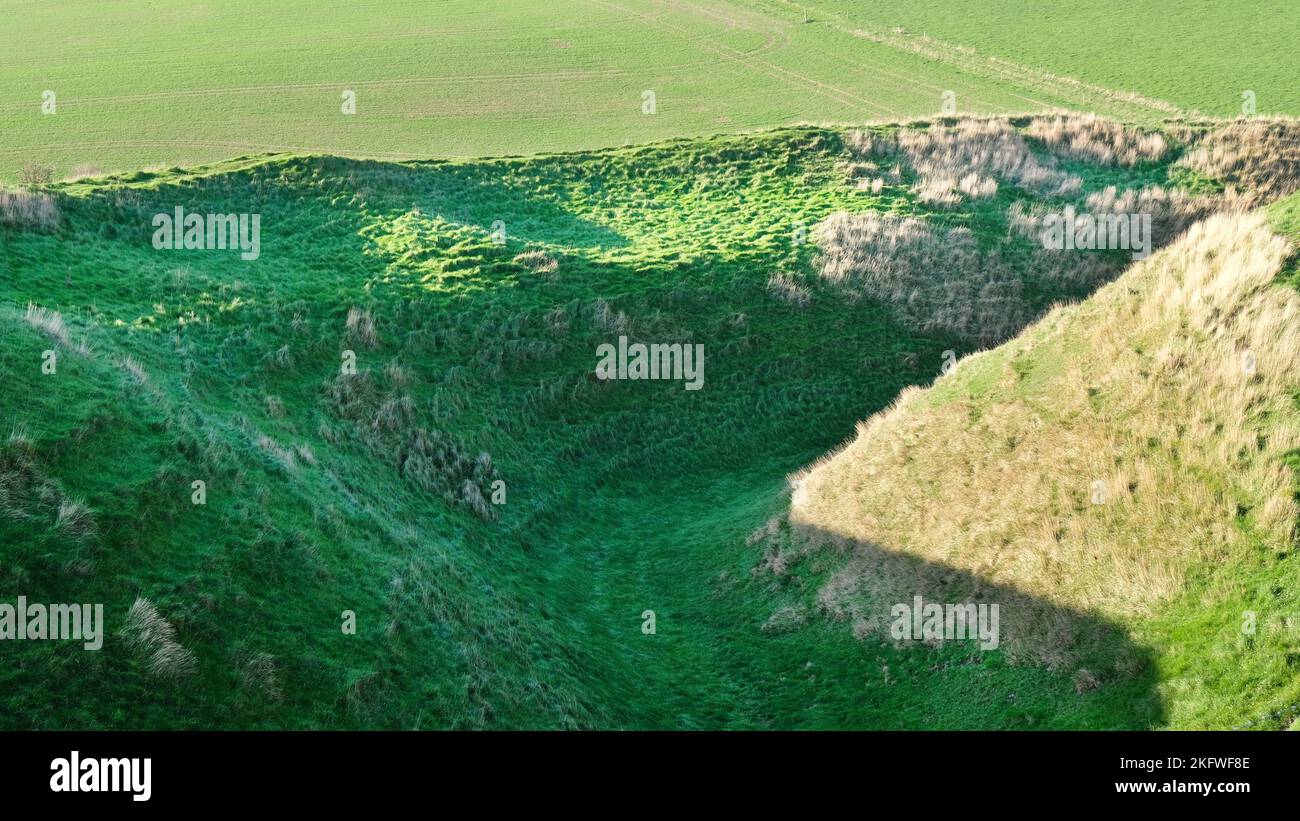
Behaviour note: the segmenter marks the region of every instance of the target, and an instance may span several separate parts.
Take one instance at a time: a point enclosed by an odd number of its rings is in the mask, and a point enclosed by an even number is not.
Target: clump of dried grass
[[[1095,214],[1151,214],[1153,240],[1158,245],[1168,244],[1192,224],[1220,211],[1242,210],[1243,202],[1237,198],[1209,197],[1193,196],[1182,190],[1154,186],[1118,191],[1115,186],[1109,186],[1101,191],[1090,194],[1085,201],[1087,210]]]
[[[513,258],[513,262],[522,266],[533,273],[542,274],[554,273],[558,268],[558,261],[549,254],[541,250],[531,250],[519,254]]]
[[[792,631],[802,626],[807,621],[807,612],[801,604],[784,605],[773,612],[761,628],[762,632],[779,633]]]
[[[851,294],[862,294],[889,304],[907,324],[921,331],[952,333],[983,343],[1001,340],[1027,322],[1026,309],[1021,298],[1022,281],[997,251],[982,253],[972,233],[963,227],[944,231],[921,219],[870,212],[861,215],[833,214],[813,230],[822,252],[815,263],[822,280],[842,286]]]
[[[82,501],[64,497],[59,503],[55,525],[55,529],[76,539],[83,540],[93,538],[97,531],[93,511]]]
[[[787,274],[778,272],[771,275],[767,283],[767,289],[769,293],[781,300],[797,307],[804,307],[812,302],[812,296],[806,287],[802,285],[791,276]]]
[[[120,366],[135,379],[137,383],[143,384],[148,382],[148,373],[140,362],[131,356],[124,356],[119,362]]]
[[[73,167],[65,179],[68,181],[76,181],[88,178],[92,178],[104,176],[105,172],[102,168],[96,165],[87,163],[83,163]]]
[[[153,604],[145,597],[138,597],[130,609],[120,632],[129,647],[144,656],[149,671],[156,676],[172,679],[181,677],[192,673],[197,663],[194,655],[176,641],[174,627],[164,619]]]
[[[364,310],[354,306],[349,309],[346,320],[346,326],[347,336],[350,341],[372,350],[378,348],[379,340],[374,318],[369,310]]]
[[[327,439],[335,440],[346,430],[372,452],[394,466],[405,481],[450,505],[464,505],[485,521],[497,518],[494,509],[484,498],[492,482],[499,478],[490,456],[482,452],[474,459],[457,438],[442,431],[417,426],[418,419],[426,415],[406,391],[412,379],[411,371],[393,359],[383,369],[386,392],[369,369],[353,374],[340,374],[326,384],[324,403],[331,413],[348,423],[339,428],[329,427]],[[444,380],[445,391],[436,401],[458,401],[463,399],[468,381],[463,367],[455,366],[447,371]],[[276,456],[291,470],[294,466],[293,454],[262,436],[258,443]],[[315,457],[307,458],[299,449],[304,462],[312,464]]]
[[[484,497],[479,486],[471,480],[467,479],[462,483],[460,501],[464,504],[481,519],[489,521],[496,519],[495,513]]]
[[[477,458],[470,458],[456,439],[440,431],[417,428],[411,432],[400,449],[399,470],[406,480],[430,494],[440,496],[449,505],[463,504],[484,521],[494,520],[497,516],[483,493],[499,476],[488,453],[480,453]]]
[[[266,453],[288,472],[296,471],[297,465],[293,451],[263,433],[254,432],[254,441],[257,446]]]
[[[1207,175],[1235,187],[1248,204],[1268,202],[1300,190],[1300,120],[1292,118],[1252,118],[1242,119],[1204,131],[1187,130],[1183,135],[1193,143],[1177,164]]]
[[[613,309],[607,300],[603,298],[598,298],[591,303],[591,316],[594,326],[600,330],[613,334],[624,334],[630,330],[631,322],[625,312]]]
[[[1156,162],[1167,156],[1171,145],[1161,132],[1143,130],[1092,114],[1061,114],[1050,117],[1035,118],[1025,131],[1029,136],[1040,141],[1057,153],[1102,164],[1131,167],[1144,162]]]
[[[46,309],[29,302],[23,318],[33,327],[45,333],[64,346],[70,345],[70,334],[67,326],[62,316],[59,312]]]
[[[29,191],[7,191],[0,188],[0,223],[20,228],[30,228],[44,230],[52,230],[58,226],[61,214],[52,195],[43,192]]]
[[[1118,275],[1130,258],[1112,253],[1065,253],[1044,246],[1041,227],[1049,205],[1029,206],[1017,201],[1007,212],[1009,233],[985,249],[966,228],[944,229],[924,220],[877,213],[832,215],[814,230],[822,252],[814,263],[822,279],[889,304],[905,324],[919,331],[951,333],[982,346],[1000,342],[1023,327],[1046,304],[1030,304],[1025,294],[1071,292],[1096,286]],[[1125,190],[1110,187],[1080,199],[1082,179],[1059,168],[1052,157],[1038,158],[1018,131],[1005,120],[965,118],[952,125],[938,123],[925,128],[904,128],[894,132],[852,131],[845,139],[857,173],[868,174],[900,157],[917,172],[913,190],[923,202],[949,205],[998,193],[999,180],[1042,197],[1070,199],[1079,216],[1149,215],[1152,249],[1172,242],[1193,223],[1221,210],[1241,210],[1246,200],[1231,193],[1207,198],[1157,186]],[[1063,116],[1033,120],[1027,130],[1055,151],[1095,161],[1126,165],[1165,157],[1170,149],[1165,137],[1091,116]],[[792,282],[774,278],[768,288],[782,297],[792,294]],[[1027,254],[1020,237],[1031,239]]]
[[[239,677],[240,688],[246,693],[252,694],[271,702],[280,701],[283,695],[277,672],[274,655],[263,652],[248,653],[239,652],[235,660],[240,672]]]
[[[1239,196],[1194,196],[1181,189],[1149,186],[1139,189],[1118,189],[1113,185],[1089,194],[1076,209],[1077,216],[1094,218],[1106,215],[1149,215],[1151,219],[1151,240],[1154,247],[1160,247],[1173,241],[1192,224],[1215,213],[1244,211],[1244,202]],[[1040,243],[1043,226],[1043,218],[1050,209],[1043,206],[1027,207],[1018,202],[1008,210],[1008,223],[1012,232]]]
[[[936,123],[924,129],[906,128],[887,134],[851,133],[846,141],[850,151],[860,158],[882,160],[902,154],[919,177],[914,189],[922,201],[932,204],[955,204],[961,200],[961,193],[972,199],[991,197],[997,193],[999,180],[1040,196],[1067,196],[1080,191],[1082,180],[1055,167],[1051,161],[1038,158],[1014,127],[1003,119],[963,118],[953,126]]]

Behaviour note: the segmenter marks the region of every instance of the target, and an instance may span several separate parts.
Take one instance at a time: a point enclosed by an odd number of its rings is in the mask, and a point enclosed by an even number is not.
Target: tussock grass
[[[1108,186],[1085,191],[1082,176],[1066,170],[1060,160],[1065,158],[1128,168],[1170,160],[1170,143],[1166,136],[1089,115],[1031,118],[1022,131],[1003,118],[966,118],[886,131],[855,131],[846,136],[846,145],[866,174],[898,158],[917,176],[911,189],[918,202],[947,209],[962,203],[979,208],[973,223],[953,226],[930,215],[904,216],[893,213],[834,214],[817,226],[813,234],[821,251],[813,264],[823,280],[890,304],[909,326],[923,333],[944,333],[984,347],[1009,338],[1056,299],[1089,290],[1121,273],[1129,257],[1112,252],[1076,253],[1045,248],[1041,235],[1047,213],[1060,215],[1066,203],[1081,215],[1149,215],[1153,248],[1172,242],[1192,223],[1220,211],[1241,211],[1254,200],[1233,189],[1222,194],[1198,195],[1172,185]],[[999,197],[999,181],[1034,196],[983,206],[978,201]],[[1048,147],[1046,156],[1031,149],[1025,134]],[[777,294],[789,293],[788,283],[777,280],[769,284]],[[992,231],[1004,221],[1008,230],[1003,235]]]
[[[1153,236],[1158,244],[1165,244],[1173,240],[1189,226],[1217,211],[1236,212],[1243,210],[1246,205],[1238,196],[1218,197],[1194,196],[1182,190],[1153,186],[1120,191],[1113,185],[1102,190],[1088,194],[1084,205],[1091,214],[1151,214]]]
[[[256,445],[286,471],[292,472],[298,469],[294,451],[290,448],[285,446],[266,434],[255,432],[253,437]]]
[[[44,308],[29,302],[23,318],[32,326],[42,331],[65,347],[71,344],[70,333],[61,313]]]
[[[768,291],[777,298],[793,305],[802,307],[811,303],[812,296],[808,288],[801,284],[788,274],[779,272],[770,275],[767,285]]]
[[[283,698],[283,692],[279,680],[274,656],[265,652],[241,652],[236,655],[235,661],[239,671],[240,688],[247,694],[256,698],[277,702]]]
[[[119,363],[123,370],[127,372],[138,384],[145,384],[149,382],[149,377],[147,372],[143,365],[135,358],[131,356],[126,356],[121,359]]]
[[[972,232],[965,228],[943,229],[921,219],[870,212],[855,216],[837,214],[818,225],[814,233],[822,252],[817,264],[821,279],[844,287],[849,294],[859,291],[894,306],[909,323],[923,332],[939,332],[960,335],[984,342],[1002,339],[1025,322],[1020,278],[1000,255],[982,253]]]
[[[1076,213],[1094,218],[1106,215],[1150,215],[1152,247],[1159,247],[1173,241],[1193,223],[1217,212],[1240,213],[1248,208],[1247,201],[1234,192],[1223,195],[1193,195],[1182,189],[1151,185],[1140,188],[1119,189],[1112,185],[1088,194],[1077,207]],[[1056,206],[1035,205],[1025,206],[1018,202],[1009,210],[1009,224],[1013,231],[1037,244],[1041,244],[1044,214],[1050,211],[1060,216],[1061,212]]]
[[[1057,153],[1106,165],[1134,166],[1143,163],[1157,162],[1169,155],[1170,144],[1165,135],[1157,131],[1147,131],[1093,114],[1071,114],[1033,118],[1026,130],[1027,135],[1042,142]]]
[[[74,165],[65,178],[66,181],[73,182],[91,178],[95,178],[105,176],[105,170],[95,164],[85,163]]]
[[[370,311],[353,306],[348,312],[346,319],[346,330],[348,340],[361,345],[368,349],[374,350],[379,347],[379,340],[374,318]]]
[[[151,675],[166,679],[178,679],[191,674],[196,666],[196,658],[191,652],[178,643],[174,627],[162,616],[152,602],[143,597],[138,597],[128,612],[120,631],[127,646],[142,656]]]
[[[35,191],[8,191],[0,188],[0,225],[46,230],[52,230],[58,226],[60,219],[60,211],[53,196],[47,193]]]
[[[545,251],[534,249],[520,254],[514,257],[514,262],[537,274],[552,274],[558,269],[558,261]]]
[[[1217,179],[1239,189],[1239,194],[1251,204],[1269,202],[1286,196],[1300,189],[1300,120],[1287,117],[1261,118],[1241,119],[1206,129],[1184,131],[1183,136],[1193,144],[1177,164]]]
[[[64,499],[59,502],[57,518],[54,524],[55,529],[68,534],[79,540],[93,538],[96,533],[96,529],[93,513],[85,503],[78,500]]]
[[[1083,181],[1077,176],[1056,168],[1052,160],[1038,157],[1015,128],[1003,118],[960,118],[953,126],[938,121],[923,129],[913,128],[900,129],[883,134],[860,132],[850,135],[848,145],[860,157],[886,160],[902,155],[920,178],[913,188],[922,202],[939,205],[954,205],[961,200],[960,193],[971,199],[987,198],[997,194],[999,179],[1040,196],[1061,197],[1079,192]]]

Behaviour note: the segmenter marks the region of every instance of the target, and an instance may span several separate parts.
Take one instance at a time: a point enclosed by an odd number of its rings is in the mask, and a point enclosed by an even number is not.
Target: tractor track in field
[[[901,114],[885,106],[828,83],[795,72],[766,61],[755,61],[746,53],[722,44],[712,44],[711,50],[730,61],[786,84],[824,96],[841,105],[859,110],[874,116],[897,117]],[[650,20],[640,13],[606,0],[588,0],[591,4],[640,18],[660,29],[679,36],[683,30],[680,26],[676,26],[656,20]]]
[[[819,21],[839,32],[941,63],[990,82],[1013,85],[1020,89],[1033,90],[1068,102],[1083,110],[1094,110],[1128,119],[1135,114],[1168,118],[1204,117],[1201,112],[1182,108],[1164,100],[1055,74],[1023,65],[1007,59],[979,53],[973,48],[899,30],[874,29],[814,6]],[[1050,102],[1008,90],[1009,95],[1041,108],[1057,108]],[[755,4],[803,10],[801,6],[789,0],[754,0]],[[1096,105],[1100,101],[1112,111],[1107,112]]]
[[[767,76],[782,80],[800,82],[816,89],[826,89],[853,102],[847,102],[832,96],[836,101],[862,110],[862,104],[884,112],[883,119],[893,121],[908,116],[879,102],[838,86],[790,70],[764,60],[761,65],[772,71],[779,72],[782,76],[763,71]],[[825,52],[824,56],[831,57],[839,62],[861,68],[869,68],[872,74],[890,79],[896,87],[914,89],[919,96],[936,96],[944,91],[944,87],[890,69],[876,62],[865,63],[835,52]],[[738,17],[727,15],[719,10],[705,8],[689,1],[675,0],[665,0],[666,6],[677,8],[686,7],[695,13],[737,25],[741,22]],[[1001,111],[1003,107],[991,104],[988,100],[968,90],[962,90],[963,98],[981,104],[987,111]],[[1056,106],[1049,102],[1006,91],[1007,95],[1029,103],[1032,108],[1050,109]],[[746,57],[736,56],[739,62],[749,62]],[[982,80],[990,79],[982,75],[977,75]]]
[[[475,74],[401,78],[382,80],[343,80],[332,82],[274,83],[79,97],[59,97],[59,106],[65,107],[172,100],[236,95],[304,91],[333,91],[345,88],[379,89],[464,84],[507,83],[533,83],[561,80],[615,79],[623,77],[642,77],[651,72],[658,73],[704,68],[718,65],[714,60],[692,60],[687,62],[652,66],[645,70],[611,68],[601,69],[579,69],[537,72]],[[755,58],[779,49],[789,43],[778,31],[764,32],[764,43],[749,51],[733,50],[747,58]],[[708,43],[708,34],[683,38],[685,43],[717,53]],[[0,112],[26,111],[32,107],[29,102],[0,103]],[[653,24],[669,12],[665,10],[654,14],[632,13],[644,22]]]
[[[926,89],[936,93],[943,93],[944,88],[885,68],[877,63],[872,63],[868,66],[862,62],[838,53],[827,51],[821,55],[858,68],[869,67],[874,74],[886,77],[895,81],[897,85],[920,89]],[[693,3],[687,2],[688,6],[698,13],[727,20],[735,20],[716,10],[704,8]],[[962,92],[966,98],[986,103],[974,94],[969,92]],[[891,112],[894,117],[903,116],[896,112]],[[997,106],[986,106],[991,110],[996,110]],[[680,5],[672,0],[668,0],[671,4]]]
[[[68,109],[247,96],[321,92],[323,96],[343,88],[376,91],[429,88],[460,89],[473,98],[473,86],[496,84],[500,86],[621,80],[732,64],[790,87],[821,96],[870,120],[896,121],[910,116],[851,89],[780,65],[767,58],[791,46],[791,24],[768,10],[772,7],[799,8],[787,0],[752,0],[712,9],[686,0],[666,0],[643,12],[610,0],[582,0],[622,22],[634,22],[662,32],[666,36],[713,57],[642,69],[606,68],[562,68],[552,71],[494,73],[327,82],[298,82],[253,84],[81,97],[65,96],[58,101]],[[842,34],[935,61],[980,81],[995,83],[1007,97],[1023,101],[1029,111],[1060,108],[1060,101],[1085,109],[1101,104],[1120,109],[1121,114],[1195,115],[1166,102],[1050,74],[996,58],[979,55],[971,48],[898,31],[873,31],[844,18],[817,10],[818,22]],[[234,140],[182,139],[101,140],[0,147],[0,156],[22,156],[35,150],[65,152],[169,147],[266,153],[295,152],[352,154],[352,149],[329,146]],[[914,90],[918,96],[932,96],[945,90],[923,76],[913,76],[870,60],[864,61],[827,49],[823,56],[888,80],[893,88]],[[565,119],[607,110],[594,105],[573,107],[560,111],[512,112],[512,116],[526,123]],[[752,49],[740,49],[718,41],[716,27],[760,35],[763,41]],[[412,160],[426,158],[428,154],[402,151],[369,151],[364,156],[385,160]],[[962,98],[990,112],[1002,109],[955,83]],[[0,112],[9,113],[30,109],[30,102],[0,103]],[[713,24],[705,35],[689,23],[698,16]],[[457,117],[457,113],[434,112],[415,115],[432,119]],[[1038,88],[1054,100],[1046,100],[1018,92]],[[474,31],[510,31],[480,26]]]

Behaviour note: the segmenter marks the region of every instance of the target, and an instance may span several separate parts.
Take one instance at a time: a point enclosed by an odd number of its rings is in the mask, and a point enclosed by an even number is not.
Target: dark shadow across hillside
[[[901,553],[884,546],[819,529],[799,527],[796,541],[820,547],[797,557],[778,575],[767,569],[757,579],[773,581],[777,599],[794,593],[806,599],[809,588],[817,589],[808,606],[829,619],[831,629],[853,636],[873,658],[865,668],[860,703],[842,705],[844,726],[880,728],[1007,729],[1147,729],[1162,726],[1166,715],[1157,689],[1152,650],[1133,643],[1120,626],[1093,615],[1067,608],[968,572]],[[996,650],[981,651],[978,641],[896,641],[890,636],[895,604],[913,605],[916,595],[926,604],[998,604],[1000,642]],[[771,643],[807,642],[820,628],[809,626],[768,638]],[[831,573],[825,570],[827,556],[849,556],[848,564]],[[773,684],[773,700],[789,698],[788,686]],[[845,672],[822,669],[818,674],[830,678]],[[894,671],[881,676],[882,663]]]

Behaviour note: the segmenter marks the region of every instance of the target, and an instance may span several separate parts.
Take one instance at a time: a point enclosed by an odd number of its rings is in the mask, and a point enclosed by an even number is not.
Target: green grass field
[[[899,26],[913,36],[926,36],[1037,70],[1115,89],[1139,93],[1211,116],[1234,117],[1243,114],[1243,92],[1254,91],[1256,114],[1300,115],[1300,89],[1294,81],[1300,67],[1294,44],[1300,33],[1300,19],[1282,4],[1267,2],[1214,3],[1173,0],[1140,0],[1119,5],[1045,0],[1028,4],[1014,0],[981,0],[977,13],[960,0],[913,2],[909,0],[809,0],[798,4],[829,26],[885,31]]]
[[[0,179],[13,181],[17,168],[30,161],[52,166],[61,176],[84,164],[109,171],[194,164],[267,151],[313,152],[393,159],[497,156],[644,143],[667,137],[707,135],[806,122],[892,121],[937,113],[948,89],[961,113],[1021,111],[1061,106],[1148,121],[1176,114],[1179,107],[1215,114],[1236,114],[1242,89],[1256,89],[1260,113],[1300,113],[1294,85],[1293,29],[1278,24],[1261,3],[1234,4],[1232,12],[1200,12],[1190,54],[1183,36],[1174,55],[1152,45],[1173,42],[1162,29],[1188,16],[1169,12],[1170,2],[1148,2],[1120,26],[1133,38],[1107,38],[1100,11],[1080,11],[1068,38],[1087,58],[1052,46],[1063,38],[1047,37],[1060,15],[1024,15],[1001,9],[985,18],[991,29],[967,28],[946,4],[890,4],[808,3],[809,23],[796,5],[772,0],[653,2],[646,0],[557,0],[548,3],[402,2],[394,4],[283,1],[272,15],[250,0],[211,4],[51,3],[7,0],[1,4]],[[855,34],[858,26],[899,24],[1029,66],[1024,70],[952,53],[918,55],[907,38],[879,43]],[[1226,38],[1270,52],[1268,73],[1259,77],[1246,49],[1218,47],[1221,27]],[[1105,89],[1139,92],[1174,103],[1173,110],[1116,98]],[[1042,68],[1099,86],[1084,88],[1043,81]],[[343,91],[355,91],[355,115],[342,114]],[[645,91],[655,92],[654,114],[642,113]],[[54,92],[54,113],[43,113],[44,92]],[[1181,67],[1153,73],[1154,61]]]

